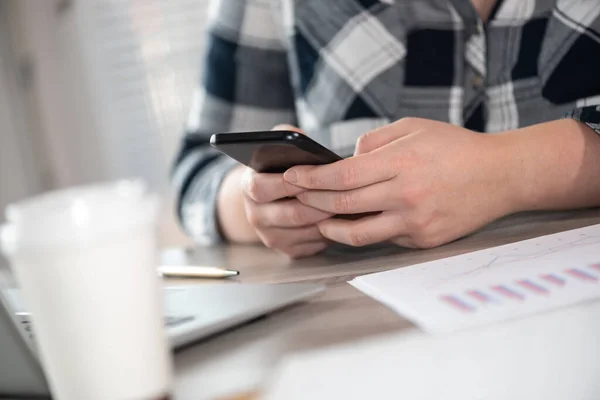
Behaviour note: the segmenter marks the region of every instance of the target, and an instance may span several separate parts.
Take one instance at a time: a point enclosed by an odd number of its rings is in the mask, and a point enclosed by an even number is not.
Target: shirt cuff
[[[589,106],[578,108],[572,111],[566,115],[566,118],[571,118],[583,123],[599,134],[600,134],[600,105],[592,105],[594,106]]]
[[[217,210],[217,201],[220,188],[225,177],[235,166],[239,165],[236,161],[228,157],[220,157],[204,168],[194,178],[180,202],[181,225],[187,234],[199,245],[213,245],[224,241],[224,238],[220,230],[219,226]]]

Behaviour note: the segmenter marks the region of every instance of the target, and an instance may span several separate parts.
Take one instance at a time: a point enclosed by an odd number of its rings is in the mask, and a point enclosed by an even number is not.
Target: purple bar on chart
[[[542,277],[541,278],[549,282],[558,286],[564,286],[567,282],[562,278],[554,274],[544,274],[540,276]]]
[[[544,287],[529,280],[518,280],[517,283],[524,288],[535,293],[540,294],[549,294],[549,291]]]
[[[495,301],[490,296],[483,292],[479,290],[468,290],[467,293],[469,296],[475,299],[479,302],[485,304],[489,303],[493,303]]]
[[[449,295],[443,295],[439,297],[443,301],[454,308],[464,312],[474,312],[475,308],[467,303],[463,301],[459,298],[455,296]]]
[[[590,267],[600,272],[600,264],[598,263],[593,263],[595,264],[591,264]]]
[[[591,274],[579,269],[574,268],[564,271],[567,273],[574,277],[575,277],[581,280],[590,281],[598,281],[598,280],[597,276]]]
[[[505,297],[513,299],[521,300],[521,301],[525,299],[525,297],[519,293],[503,285],[498,285],[496,286],[492,286],[492,290],[493,290],[502,295]]]

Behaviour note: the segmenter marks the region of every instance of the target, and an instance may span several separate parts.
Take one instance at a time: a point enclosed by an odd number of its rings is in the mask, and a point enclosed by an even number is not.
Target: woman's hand
[[[520,156],[503,136],[483,135],[450,124],[422,119],[407,118],[360,137],[354,157],[324,166],[299,166],[286,171],[284,178],[288,183],[305,190],[296,194],[298,199],[304,205],[332,214],[352,214],[381,211],[378,215],[365,217],[357,220],[326,219],[318,223],[319,230],[325,238],[349,245],[360,246],[391,240],[400,246],[428,248],[449,242],[467,234],[502,216],[517,211],[520,207]]]

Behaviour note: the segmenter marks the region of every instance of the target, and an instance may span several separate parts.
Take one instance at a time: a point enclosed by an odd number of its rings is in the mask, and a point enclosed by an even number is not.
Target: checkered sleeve
[[[567,115],[568,118],[572,118],[576,120],[585,124],[599,134],[600,134],[600,105],[596,106],[590,106],[578,108],[574,110]]]
[[[547,29],[547,35],[551,41],[554,56],[548,59],[551,73],[545,77],[545,86],[543,92],[545,98],[556,104],[563,104],[574,103],[574,109],[565,116],[580,121],[600,134],[600,60],[598,56],[600,49],[600,1],[581,1],[557,0],[552,13],[551,23]]]
[[[182,228],[197,244],[210,244],[223,240],[217,221],[216,202],[221,183],[236,162],[212,149],[208,143],[212,133],[259,130],[268,130],[280,123],[295,124],[294,99],[289,76],[286,48],[275,9],[271,4],[272,0],[212,0],[210,6],[205,57],[201,82],[194,95],[184,136],[172,173],[172,183],[177,195],[177,211]]]

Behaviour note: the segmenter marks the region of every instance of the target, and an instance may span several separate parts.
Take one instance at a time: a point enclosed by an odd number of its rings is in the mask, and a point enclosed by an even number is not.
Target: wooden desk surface
[[[323,295],[311,301],[291,307],[257,321],[197,344],[177,353],[175,360],[176,368],[176,399],[224,399],[226,395],[255,390],[268,381],[269,375],[283,357],[293,352],[349,342],[392,332],[415,329],[412,324],[352,287],[345,282],[356,276],[415,264],[557,232],[600,223],[600,210],[588,210],[580,212],[520,215],[504,219],[469,237],[436,249],[420,251],[391,248],[330,254],[293,262],[264,248],[241,246],[202,248],[191,252],[173,251],[165,252],[165,262],[179,263],[182,256],[198,264],[221,266],[241,270],[241,276],[225,284],[266,282],[271,283],[294,282],[317,282],[326,284],[329,288]],[[168,281],[168,284],[193,284],[195,281]]]

